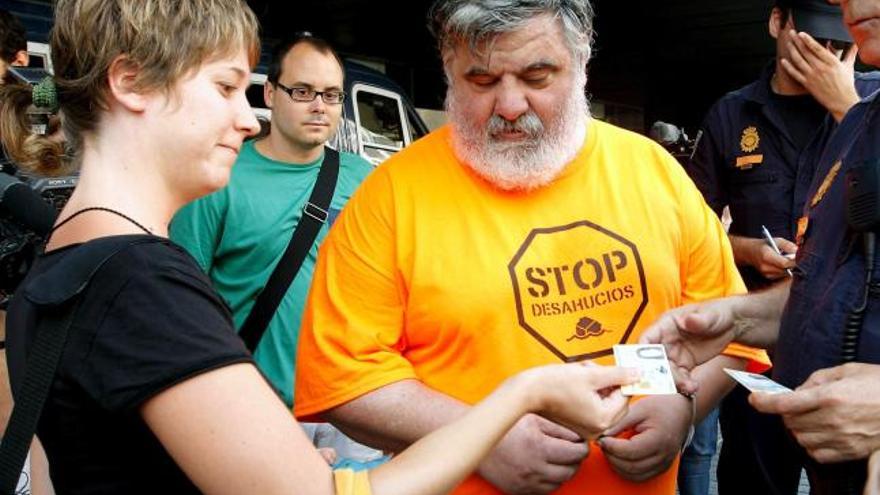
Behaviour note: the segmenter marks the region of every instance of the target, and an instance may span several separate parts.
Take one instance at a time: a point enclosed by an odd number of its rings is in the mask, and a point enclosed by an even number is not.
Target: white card
[[[724,371],[739,383],[752,392],[758,392],[772,394],[787,393],[792,390],[762,375],[748,372],[724,368]]]
[[[617,366],[638,369],[641,375],[640,381],[634,384],[626,385],[621,388],[622,393],[627,396],[636,395],[656,395],[675,394],[677,391],[665,350],[665,346],[658,344],[650,344],[648,345],[613,345],[613,352]]]

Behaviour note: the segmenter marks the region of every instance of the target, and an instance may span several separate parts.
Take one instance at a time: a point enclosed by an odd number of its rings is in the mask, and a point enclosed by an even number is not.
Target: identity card
[[[739,383],[752,392],[758,392],[772,394],[787,393],[792,390],[762,375],[748,372],[724,368],[724,371]]]

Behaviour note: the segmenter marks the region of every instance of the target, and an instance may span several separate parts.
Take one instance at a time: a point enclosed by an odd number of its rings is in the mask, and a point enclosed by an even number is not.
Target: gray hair
[[[454,47],[455,43],[466,42],[473,53],[479,53],[479,46],[486,41],[490,42],[499,35],[519,29],[535,17],[548,15],[560,21],[565,40],[571,53],[578,62],[586,64],[591,56],[593,37],[593,20],[594,12],[589,0],[436,0],[428,14],[429,28],[437,40],[441,54]]]

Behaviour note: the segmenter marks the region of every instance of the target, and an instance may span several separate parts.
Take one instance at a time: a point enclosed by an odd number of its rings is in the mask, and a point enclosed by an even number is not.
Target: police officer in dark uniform
[[[864,235],[862,226],[875,232],[880,226],[880,218],[848,224],[846,188],[854,181],[877,187],[854,174],[880,170],[880,97],[875,93],[853,108],[829,142],[820,160],[799,225],[796,238],[800,248],[788,303],[782,316],[775,358],[774,379],[792,388],[805,384],[837,382],[834,390],[815,391],[814,395],[828,402],[816,402],[818,418],[805,421],[801,410],[811,406],[809,400],[795,411],[771,402],[760,408],[772,413],[796,414],[791,421],[796,437],[813,457],[806,458],[812,488],[820,494],[860,494],[866,467],[860,463],[826,464],[830,461],[863,459],[880,446],[880,345],[880,274],[878,256],[869,254],[877,249],[875,235]],[[841,432],[827,431],[821,435],[828,439],[817,443],[813,438],[822,423]],[[823,369],[819,378],[812,374]],[[843,362],[862,363],[841,366]],[[847,340],[855,344],[848,349]]]
[[[796,391],[784,394],[753,394],[748,400],[760,412],[781,416],[792,437],[783,455],[805,462],[813,495],[860,495],[866,472],[864,460],[880,449],[880,265],[875,238],[880,226],[875,209],[846,211],[853,198],[875,197],[880,175],[880,94],[874,93],[853,107],[832,136],[821,156],[796,233],[799,247],[793,279],[751,296],[718,300],[686,308],[693,316],[663,317],[645,333],[645,342],[669,342],[669,336],[681,329],[678,322],[683,322],[690,334],[701,334],[699,341],[689,341],[690,351],[698,355],[697,363],[713,356],[706,348],[723,349],[724,340],[714,339],[708,345],[705,336],[727,333],[732,338],[739,328],[737,339],[742,344],[777,348],[772,378]],[[875,45],[861,51],[863,60],[880,66],[880,21],[863,35]],[[846,5],[870,3],[880,20],[880,0],[846,0]],[[670,349],[671,356],[681,355],[680,350]]]
[[[785,281],[748,296],[722,299],[680,308],[661,317],[643,334],[642,343],[666,343],[671,358],[681,366],[689,367],[712,358],[732,339],[747,345],[776,349],[772,377],[795,392],[778,394],[751,394],[748,401],[760,412],[780,417],[789,433],[788,449],[780,455],[802,461],[807,470],[813,495],[860,495],[866,472],[865,459],[873,455],[874,480],[865,493],[878,493],[880,437],[880,266],[876,239],[880,224],[877,213],[880,166],[880,95],[874,93],[852,107],[827,142],[806,195],[803,213],[797,222],[795,237],[799,247],[791,282]],[[844,18],[865,62],[880,67],[880,0],[828,0],[843,4]],[[769,493],[749,482],[749,493]],[[820,47],[802,38],[801,46]],[[866,204],[875,208],[848,208]]]
[[[853,73],[856,49],[846,49],[840,44],[852,42],[842,21],[839,8],[822,0],[779,0],[771,11],[768,28],[777,45],[776,59],[765,68],[758,80],[723,97],[709,111],[699,135],[695,151],[686,167],[710,206],[720,215],[725,207],[729,208],[732,220],[729,230],[736,261],[750,291],[760,289],[787,275],[794,263],[790,258],[776,253],[765,240],[762,229],[766,227],[783,253],[795,254],[797,247],[793,242],[796,227],[815,169],[816,160],[836,125],[857,100],[880,87],[880,75]],[[758,414],[746,403],[746,390],[737,387],[722,404],[720,419],[724,441],[718,468],[719,494],[746,493],[797,494],[801,466],[797,459],[781,455],[777,448],[789,439],[777,417]],[[794,34],[793,29],[809,33],[820,45],[834,53],[833,62],[812,56],[800,35]]]

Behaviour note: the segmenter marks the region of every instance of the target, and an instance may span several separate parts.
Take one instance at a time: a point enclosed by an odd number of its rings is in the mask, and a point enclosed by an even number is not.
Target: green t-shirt
[[[260,154],[251,141],[245,143],[234,167],[227,187],[187,205],[177,213],[170,226],[170,238],[188,250],[211,279],[215,288],[231,307],[236,328],[240,328],[250,311],[259,292],[263,288],[285,250],[302,215],[302,207],[310,195],[324,156],[309,164],[293,164],[272,160]],[[339,212],[361,182],[373,168],[369,163],[357,155],[340,152],[340,171],[328,218],[286,295],[282,300],[255,353],[255,358],[259,366],[288,404],[292,406],[296,348],[303,309],[313,274],[318,248]]]

